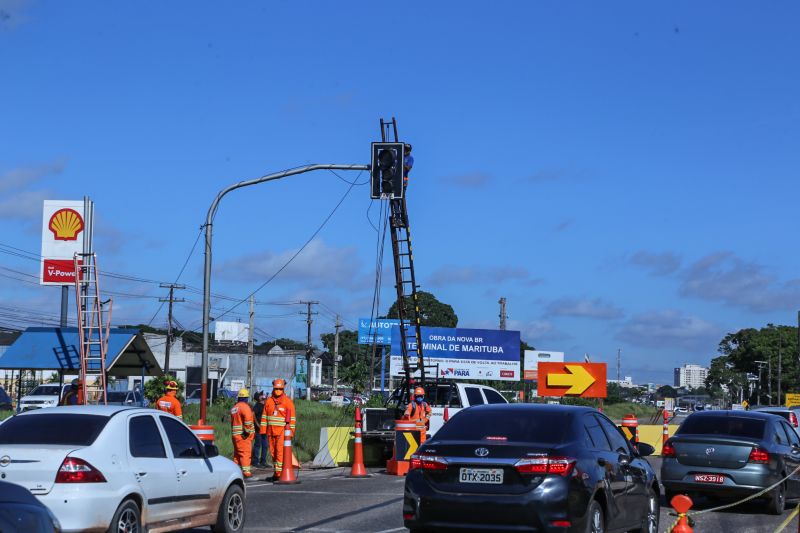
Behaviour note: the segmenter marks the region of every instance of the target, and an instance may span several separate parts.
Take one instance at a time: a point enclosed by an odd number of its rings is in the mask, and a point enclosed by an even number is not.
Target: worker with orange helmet
[[[425,400],[425,390],[421,387],[417,386],[414,390],[414,397],[413,401],[409,403],[405,411],[404,418],[416,421],[423,421],[428,427],[432,410],[429,404]]]
[[[166,393],[158,399],[156,403],[156,408],[171,414],[182,419],[182,406],[176,395],[177,395],[178,386],[177,382],[173,380],[166,381]]]
[[[243,388],[238,392],[237,399],[237,403],[230,409],[231,421],[231,432],[234,449],[234,455],[233,462],[240,466],[244,477],[248,478],[252,476],[251,467],[251,461],[253,441],[255,438],[255,431],[253,411],[248,402],[250,395],[248,389]]]
[[[59,405],[64,406],[79,405],[83,403],[80,392],[81,392],[80,379],[73,379],[70,388],[64,394],[59,404]]]
[[[283,467],[283,455],[284,433],[288,418],[292,437],[294,436],[296,425],[296,411],[293,401],[285,395],[285,381],[281,379],[275,379],[272,384],[273,390],[264,407],[261,420],[260,431],[267,435],[274,468],[273,476],[267,480],[277,481],[280,477]],[[287,458],[291,465],[292,458]]]

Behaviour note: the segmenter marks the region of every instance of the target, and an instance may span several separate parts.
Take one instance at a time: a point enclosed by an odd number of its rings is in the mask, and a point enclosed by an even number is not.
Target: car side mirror
[[[640,456],[648,456],[654,454],[655,448],[651,445],[647,443],[643,442],[639,442],[634,445],[637,451]]]
[[[204,442],[204,446],[205,454],[207,458],[211,458],[219,456],[219,451],[218,447],[214,444],[210,442]]]

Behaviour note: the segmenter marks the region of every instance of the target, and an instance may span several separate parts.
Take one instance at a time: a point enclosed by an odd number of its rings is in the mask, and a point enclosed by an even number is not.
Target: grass
[[[16,412],[12,410],[3,410],[5,411],[0,411],[0,420],[3,420],[12,416]]]
[[[297,410],[297,428],[293,443],[295,456],[302,462],[311,461],[318,451],[320,431],[321,427],[336,426],[353,426],[353,410],[297,399],[295,403]],[[206,423],[214,427],[215,435],[215,443],[220,450],[220,454],[232,458],[233,454],[233,448],[231,437],[229,408],[231,404],[215,404],[207,409],[207,418]],[[185,406],[183,413],[184,420],[189,424],[194,424],[199,418],[199,404]]]
[[[628,414],[633,414],[638,418],[639,424],[648,424],[657,411],[656,407],[634,403],[624,402],[613,404],[605,405],[604,410],[605,414],[614,421],[621,421],[623,417]]]

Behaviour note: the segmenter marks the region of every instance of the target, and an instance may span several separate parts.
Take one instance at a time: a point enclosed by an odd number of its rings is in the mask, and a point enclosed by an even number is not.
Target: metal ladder
[[[390,199],[390,223],[398,308],[398,316],[400,323],[401,348],[406,385],[404,389],[408,390],[409,398],[413,397],[412,392],[414,385],[414,376],[418,371],[420,384],[424,387],[425,379],[425,368],[421,335],[420,312],[417,293],[417,286],[415,277],[413,251],[405,194],[399,199]],[[416,343],[416,368],[412,369],[408,357],[406,324],[413,326]],[[396,121],[393,117],[389,123],[381,119],[381,128],[382,142],[386,142],[391,132],[395,138],[392,142],[399,142]]]
[[[107,404],[106,364],[111,312],[111,299],[103,303],[100,298],[96,253],[76,253],[74,257],[76,297],[78,320],[78,330],[80,353],[80,379],[82,394],[79,398],[79,404]]]

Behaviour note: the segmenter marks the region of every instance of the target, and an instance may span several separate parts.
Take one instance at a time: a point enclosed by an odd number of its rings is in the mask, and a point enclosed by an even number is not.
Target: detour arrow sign
[[[605,398],[607,394],[607,383],[606,379],[607,367],[606,363],[549,363],[539,362],[538,367],[538,396],[568,396],[588,398]]]

